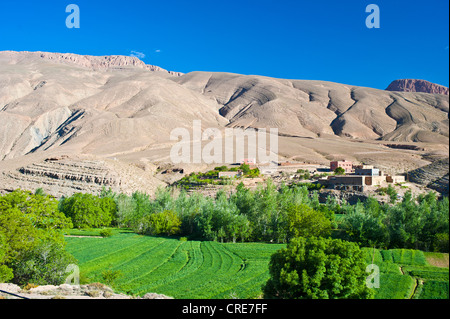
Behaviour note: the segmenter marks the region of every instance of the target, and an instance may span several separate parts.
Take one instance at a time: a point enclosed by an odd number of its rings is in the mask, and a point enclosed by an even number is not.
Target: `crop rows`
[[[140,295],[150,292],[159,293],[181,299],[192,298],[254,298],[260,296],[262,286],[269,278],[268,267],[271,255],[286,245],[279,244],[251,243],[222,243],[207,241],[183,241],[159,237],[141,236],[131,233],[121,233],[108,238],[66,238],[68,250],[78,259],[82,275],[93,281],[103,281],[102,272],[106,270],[118,271],[122,274],[113,284],[118,292]],[[428,265],[423,252],[404,249],[383,250],[363,248],[367,264],[377,264],[380,270],[380,288],[375,288],[375,299],[434,298],[448,297],[448,268],[436,268]]]
[[[256,244],[222,244],[215,242],[188,241],[184,242],[172,239],[154,237],[140,236],[133,234],[119,234],[108,238],[67,238],[67,248],[79,261],[81,272],[84,276],[96,281],[102,281],[102,272],[108,269],[119,272],[123,275],[114,282],[116,290],[127,293],[142,295],[148,292],[162,293],[177,298],[228,298],[232,296],[238,296],[242,298],[252,298],[261,294],[261,286],[268,278],[268,263],[272,253],[284,245]]]
[[[415,298],[418,299],[449,299],[449,282],[447,281],[439,281],[429,280],[431,281],[426,281],[416,294]]]
[[[406,249],[379,250],[370,248],[363,248],[367,264],[376,264],[380,270],[380,288],[375,289],[375,298],[380,299],[403,299],[407,298],[426,299],[435,299],[448,298],[448,289],[449,277],[448,268],[441,268],[429,266],[422,251]]]

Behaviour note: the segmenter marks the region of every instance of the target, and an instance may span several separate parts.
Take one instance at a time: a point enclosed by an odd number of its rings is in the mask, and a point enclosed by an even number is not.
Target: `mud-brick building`
[[[348,173],[352,173],[353,171],[353,163],[350,161],[345,160],[341,161],[334,161],[330,162],[330,170],[333,171],[339,167],[343,168],[344,169],[346,174]]]

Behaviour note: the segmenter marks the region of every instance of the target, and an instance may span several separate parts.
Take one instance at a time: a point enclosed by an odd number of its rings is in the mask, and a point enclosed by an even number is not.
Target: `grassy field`
[[[244,243],[234,244],[224,244],[206,241],[184,241],[159,237],[142,236],[131,233],[121,233],[107,238],[80,238],[72,237],[66,238],[68,251],[72,253],[79,261],[81,275],[92,281],[103,281],[102,272],[106,270],[120,271],[122,275],[114,282],[116,291],[138,295],[142,295],[148,292],[160,293],[177,298],[229,298],[233,297],[244,298],[257,298],[261,293],[261,285],[268,280],[268,264],[271,254],[285,245]]]
[[[268,266],[271,254],[286,245],[258,243],[222,243],[206,241],[181,241],[177,239],[159,237],[141,236],[133,233],[116,231],[112,237],[103,238],[91,237],[66,237],[67,248],[78,260],[82,277],[87,278],[91,281],[105,282],[102,275],[105,270],[118,271],[122,275],[114,281],[115,291],[137,295],[143,295],[148,292],[159,293],[182,299],[193,299],[256,298],[262,295],[261,286],[269,279]],[[377,264],[380,269],[380,288],[374,288],[378,299],[437,299],[448,298],[449,279],[448,268],[431,266],[427,260],[443,258],[441,254],[426,255],[420,251],[403,249],[385,250],[376,250],[364,248],[367,264]],[[95,230],[87,232],[90,236],[98,235]],[[87,235],[81,232],[71,235]]]
[[[425,253],[421,251],[405,249],[375,250],[368,248],[362,248],[366,256],[366,263],[379,265],[380,271],[380,288],[374,288],[376,299],[449,299],[449,269],[447,264],[445,268],[441,262],[440,267],[433,266],[434,260],[448,260],[448,254],[430,253]],[[431,264],[428,260],[432,260]]]

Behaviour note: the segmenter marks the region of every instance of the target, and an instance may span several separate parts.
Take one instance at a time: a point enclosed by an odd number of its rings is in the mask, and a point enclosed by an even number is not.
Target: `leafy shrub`
[[[363,253],[356,244],[335,239],[315,238],[304,238],[300,237],[292,240],[287,247],[275,253],[271,258],[269,266],[270,277],[263,289],[265,298],[290,299],[348,299],[366,299],[372,297],[372,292],[366,285],[366,266]]]
[[[156,213],[152,214],[147,217],[148,223],[147,230],[150,234],[155,235],[160,235],[165,234],[169,236],[179,233],[181,224],[181,221],[175,212],[167,210],[160,213]]]
[[[123,276],[122,272],[119,270],[114,271],[114,270],[109,269],[102,272],[102,278],[108,286],[113,286],[115,281],[116,280],[122,276]]]
[[[67,265],[74,262],[73,257],[64,251],[65,242],[61,231],[72,227],[71,220],[58,211],[58,202],[50,196],[36,195],[25,191],[17,190],[9,194],[0,197],[0,281],[12,281],[20,286],[30,282],[38,284],[60,284],[64,278],[64,272]]]
[[[447,233],[439,233],[435,235],[435,239],[433,247],[433,251],[438,252],[443,252],[448,253],[449,251],[449,234]]]
[[[28,284],[24,286],[23,290],[28,291],[34,288],[36,288],[40,286],[33,283],[28,283]]]
[[[68,265],[76,263],[75,258],[66,251],[62,245],[49,242],[43,242],[34,248],[25,252],[11,265],[14,270],[14,282],[19,283],[32,282],[39,285],[59,285],[64,283],[66,276],[66,269]]]
[[[100,231],[100,235],[103,237],[111,237],[113,234],[112,230],[107,228],[108,229],[103,229]]]

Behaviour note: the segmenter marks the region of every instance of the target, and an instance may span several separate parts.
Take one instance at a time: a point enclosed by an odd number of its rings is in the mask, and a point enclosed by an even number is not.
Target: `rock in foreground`
[[[114,293],[114,291],[109,287],[100,283],[93,283],[86,285],[71,285],[65,284],[58,286],[50,285],[40,286],[25,290],[14,284],[8,283],[2,283],[0,286],[0,290],[6,291],[29,299],[172,299],[174,298],[160,294],[152,293],[148,293],[142,297],[137,297]],[[18,299],[20,298],[0,292],[0,299]]]

